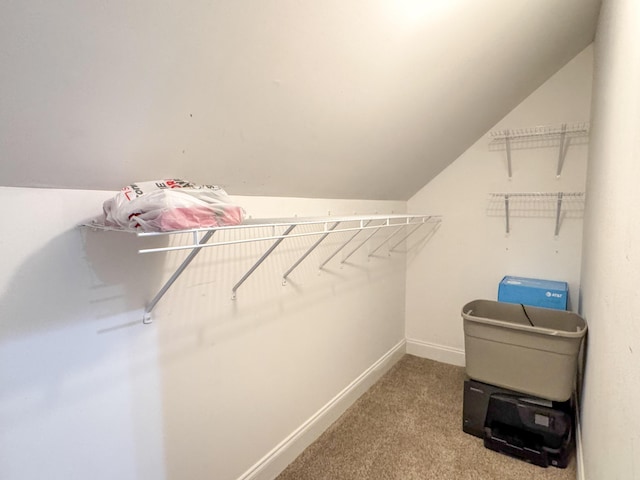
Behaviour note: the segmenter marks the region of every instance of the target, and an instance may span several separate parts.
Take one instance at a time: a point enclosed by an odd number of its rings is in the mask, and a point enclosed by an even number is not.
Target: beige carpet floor
[[[483,441],[462,431],[462,408],[464,369],[409,355],[405,356],[293,462],[282,473],[276,480],[411,480],[415,479],[462,480],[574,480],[576,476],[574,453],[567,469],[539,467],[484,448]]]

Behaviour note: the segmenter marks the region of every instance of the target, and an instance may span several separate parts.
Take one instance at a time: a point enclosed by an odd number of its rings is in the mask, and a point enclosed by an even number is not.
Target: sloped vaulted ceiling
[[[599,7],[598,0],[194,0],[188,1],[25,0],[2,2],[0,13],[0,185],[116,190],[131,182],[175,176],[197,182],[222,184],[230,194],[385,199],[406,199],[433,178],[517,104],[593,40]]]

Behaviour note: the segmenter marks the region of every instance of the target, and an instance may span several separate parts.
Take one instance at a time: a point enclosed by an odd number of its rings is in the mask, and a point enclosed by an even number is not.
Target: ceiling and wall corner
[[[156,2],[144,0],[130,4],[74,0],[62,3],[27,0],[0,6],[0,132],[0,186],[16,186],[114,190],[134,181],[176,176],[198,182],[222,184],[230,194],[407,200],[473,144],[480,136],[593,40],[600,0],[524,0],[376,1],[232,1]]]

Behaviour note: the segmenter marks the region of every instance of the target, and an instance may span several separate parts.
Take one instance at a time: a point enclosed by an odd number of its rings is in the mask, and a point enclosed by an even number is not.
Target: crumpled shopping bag
[[[114,197],[104,202],[103,207],[105,218],[105,225],[147,232],[180,230],[242,224],[244,217],[244,209],[233,203],[227,193],[220,187],[212,185],[200,185],[178,179],[165,179],[156,181],[137,182],[125,187]]]

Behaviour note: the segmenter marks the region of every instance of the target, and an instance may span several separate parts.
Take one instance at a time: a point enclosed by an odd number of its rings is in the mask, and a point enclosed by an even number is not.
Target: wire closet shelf
[[[563,218],[582,218],[584,211],[585,192],[503,192],[501,193],[490,193],[487,209],[488,216],[505,216],[505,232],[508,236],[511,230],[510,217],[555,217],[555,223],[554,236],[558,238]]]
[[[565,123],[558,125],[550,125],[511,129],[503,129],[491,131],[490,136],[493,144],[504,144],[507,139],[515,141],[523,141],[535,139],[540,140],[558,139],[563,135],[571,137],[581,137],[589,135],[589,122],[578,122],[576,123]]]
[[[517,149],[552,147],[558,148],[558,156],[556,172],[556,176],[560,177],[565,159],[569,146],[588,143],[589,127],[589,122],[577,122],[575,123],[565,123],[558,125],[551,125],[522,128],[493,130],[488,134],[491,139],[489,143],[489,150],[494,151],[506,150],[508,177],[512,178],[512,150]]]
[[[369,252],[368,257],[372,256],[387,244],[390,253],[395,251],[410,236],[427,224],[432,224],[434,231],[441,222],[441,215],[419,215],[399,214],[377,215],[277,218],[247,219],[240,225],[159,232],[142,232],[108,226],[97,219],[80,225],[95,230],[114,231],[134,234],[138,237],[155,237],[164,236],[173,237],[171,246],[144,248],[137,250],[142,254],[174,251],[179,250],[190,250],[188,255],[151,301],[146,305],[143,316],[143,323],[151,323],[151,313],[159,301],[203,248],[254,242],[273,242],[263,254],[232,288],[232,299],[235,299],[237,290],[285,239],[315,236],[319,237],[282,275],[282,282],[285,286],[287,278],[331,233],[351,232],[347,239],[328,257],[319,266],[320,270],[333,258],[350,244],[355,243],[340,263],[343,263],[370,240],[382,229],[392,230],[385,239]],[[210,241],[216,232],[234,232],[238,232],[239,238],[228,240]],[[306,226],[308,231],[293,231]],[[270,234],[264,234],[265,229],[270,230]],[[359,235],[366,230],[368,235]],[[357,236],[364,237],[355,242]]]

